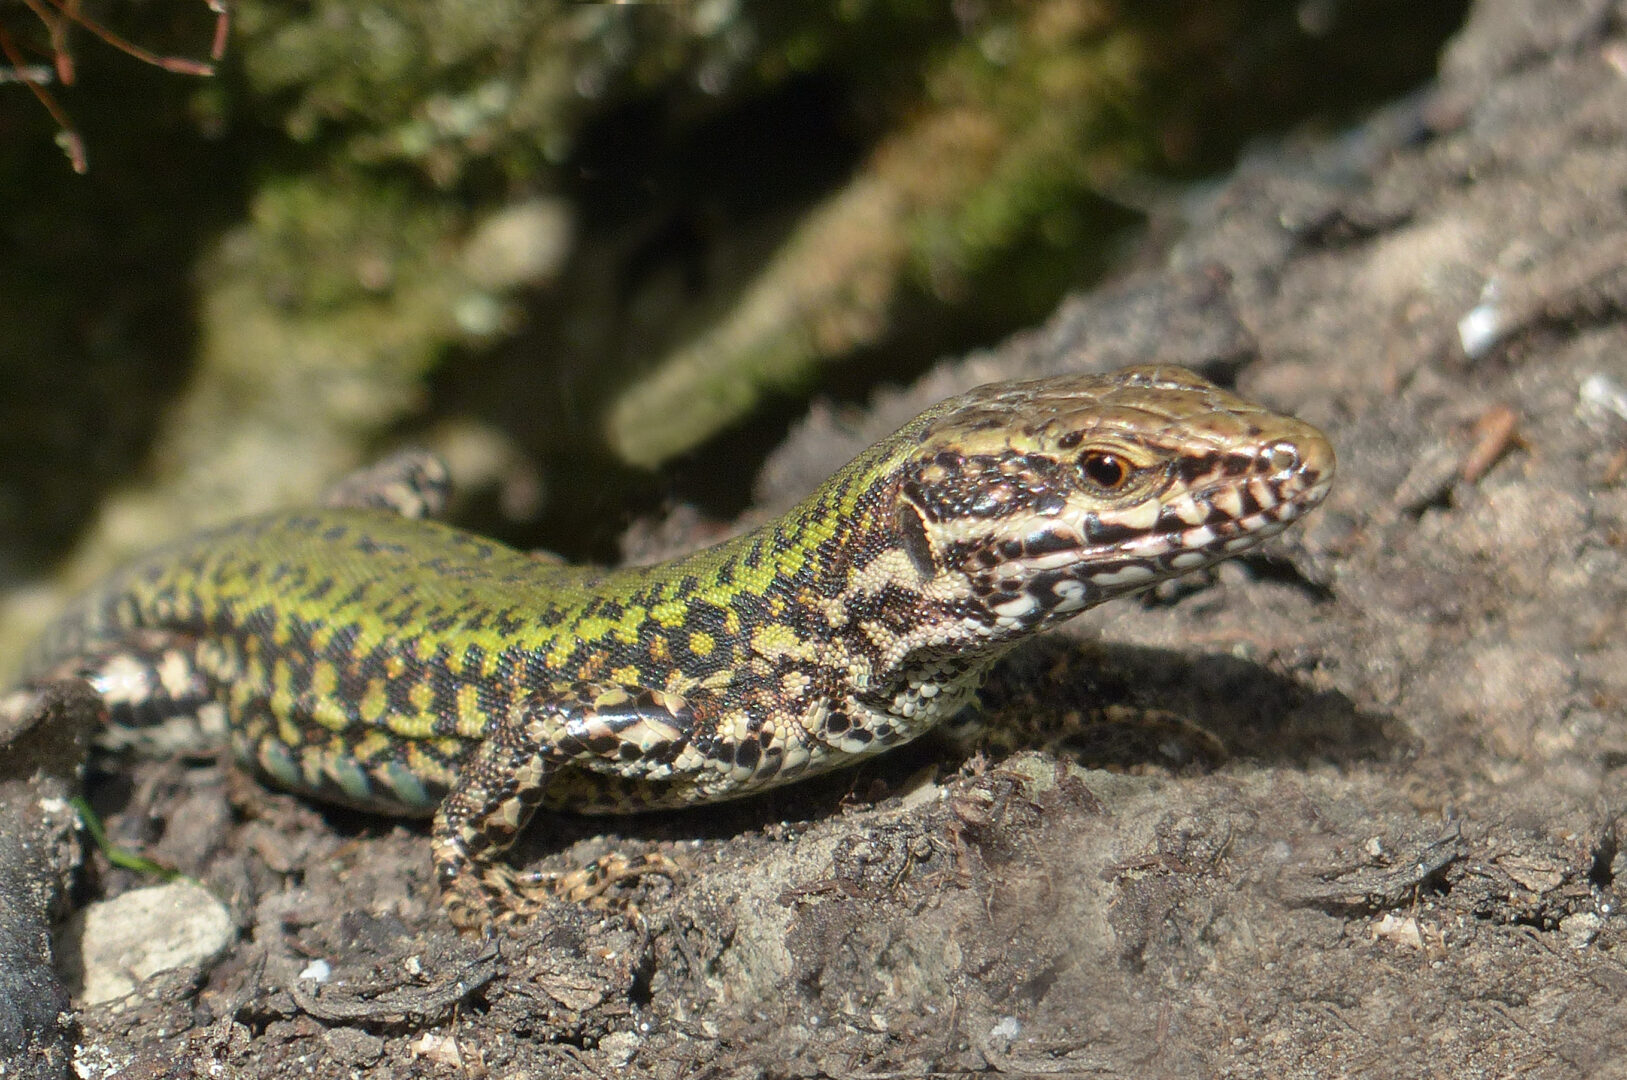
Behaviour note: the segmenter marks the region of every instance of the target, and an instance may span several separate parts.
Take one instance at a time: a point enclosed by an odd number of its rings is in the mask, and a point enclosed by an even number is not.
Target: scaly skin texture
[[[433,855],[454,920],[471,927],[519,904],[504,870],[493,863],[540,805],[583,812],[619,812],[726,800],[850,763],[916,737],[969,704],[986,669],[1011,645],[1092,605],[1230,556],[1279,531],[1321,500],[1333,478],[1334,452],[1315,428],[1248,403],[1178,368],[989,385],[934,407],[857,458],[776,523],[668,564],[609,571],[553,564],[416,515],[440,502],[433,462],[380,470],[342,484],[327,508],[248,519],[162,549],[120,572],[65,616],[40,644],[29,682],[83,676],[107,701],[112,741],[149,741],[177,726],[229,739],[238,757],[291,790],[384,813],[433,814]]]

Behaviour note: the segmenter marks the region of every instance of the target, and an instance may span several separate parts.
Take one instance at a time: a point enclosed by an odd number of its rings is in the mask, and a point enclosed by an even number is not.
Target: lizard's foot
[[[425,449],[408,448],[394,453],[374,464],[343,477],[330,486],[322,495],[322,505],[332,508],[366,508],[388,510],[410,519],[433,519],[441,516],[450,497],[451,485],[449,470],[441,458]]]
[[[505,866],[491,865],[478,872],[468,871],[443,881],[442,898],[450,921],[461,931],[468,933],[484,932],[503,922],[532,915],[536,910],[521,910],[521,899],[513,881],[513,870]]]
[[[551,905],[563,903],[581,904],[600,910],[621,909],[637,914],[633,903],[614,894],[616,886],[649,875],[660,875],[675,880],[682,874],[678,864],[663,854],[648,854],[630,858],[614,852],[577,869],[560,873],[520,872],[497,862],[458,875],[446,885],[443,895],[450,920],[462,931],[482,931],[489,927],[530,919]]]
[[[620,883],[633,881],[648,875],[664,876],[675,881],[682,875],[678,863],[657,852],[630,858],[619,853],[612,853],[593,861],[581,868],[561,873],[533,873],[526,875],[523,887],[530,895],[542,895],[556,900],[603,909],[625,906],[625,901],[619,902],[613,891]]]

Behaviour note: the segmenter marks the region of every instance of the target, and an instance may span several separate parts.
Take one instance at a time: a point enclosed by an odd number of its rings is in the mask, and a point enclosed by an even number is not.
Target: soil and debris
[[[864,415],[814,414],[765,474],[764,506],[790,499],[840,460],[925,404],[982,380],[1154,361],[1183,362],[1326,428],[1341,454],[1340,480],[1326,506],[1269,552],[1135,602],[1097,610],[1010,660],[989,690],[995,719],[1112,701],[1175,712],[1216,738],[1229,758],[1093,770],[1048,750],[981,754],[921,743],[848,772],[732,806],[621,821],[550,818],[532,829],[518,860],[558,870],[610,851],[665,854],[682,873],[632,882],[613,911],[569,906],[485,940],[460,939],[439,910],[422,827],[342,813],[270,791],[214,762],[149,762],[99,789],[115,841],[167,861],[220,896],[239,934],[221,959],[153,975],[129,997],[78,1011],[80,1076],[903,1076],[970,1072],[1110,1076],[1627,1076],[1627,968],[1617,954],[1627,782],[1627,5],[1577,0],[1482,0],[1443,58],[1439,84],[1326,145],[1259,152],[1196,206],[1165,263],[1070,302],[1047,324],[997,350],[948,365]],[[99,891],[150,885],[94,859]]]

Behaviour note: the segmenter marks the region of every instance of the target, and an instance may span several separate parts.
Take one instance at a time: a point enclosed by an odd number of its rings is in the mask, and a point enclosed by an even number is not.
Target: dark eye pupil
[[[1106,488],[1116,488],[1125,481],[1128,471],[1126,465],[1116,455],[1106,452],[1093,452],[1082,456],[1081,466],[1086,477],[1099,486]]]

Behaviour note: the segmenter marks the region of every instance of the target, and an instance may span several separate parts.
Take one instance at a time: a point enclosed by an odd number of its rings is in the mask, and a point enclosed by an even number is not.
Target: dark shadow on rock
[[[1274,766],[1303,767],[1317,761],[1341,765],[1392,758],[1406,749],[1411,737],[1393,717],[1363,712],[1341,692],[1311,688],[1305,682],[1256,662],[1225,655],[1078,641],[1060,636],[1042,637],[1013,652],[991,675],[983,693],[988,725],[1002,746],[1068,750],[1074,744],[1083,763],[1123,767],[1169,764],[1154,753],[1143,760],[1091,760],[1090,748],[1064,733],[1080,726],[1097,731],[1110,722],[1134,729],[1136,713],[1158,718],[1157,727],[1181,722],[1219,744],[1222,758],[1243,759]],[[999,734],[1002,727],[1015,728],[1016,737]],[[1219,764],[1201,753],[1199,764]]]

